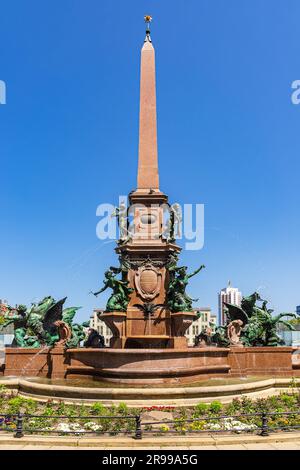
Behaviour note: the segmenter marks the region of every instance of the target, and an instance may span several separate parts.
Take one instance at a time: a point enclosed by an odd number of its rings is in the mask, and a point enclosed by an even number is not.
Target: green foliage
[[[56,415],[56,411],[55,408],[54,408],[50,406],[49,407],[47,406],[44,411],[43,414],[47,416],[51,416]]]
[[[220,412],[222,409],[222,405],[223,407],[222,403],[216,400],[216,401],[211,402],[209,409],[211,412],[216,414]]]
[[[7,394],[7,390],[8,390],[6,386],[4,384],[0,384],[0,397],[2,398],[6,396]]]
[[[289,395],[286,393],[282,393],[280,396],[280,400],[288,407],[292,407],[296,404],[296,400],[294,396],[293,395]]]
[[[234,414],[240,412],[241,408],[242,408],[242,404],[240,399],[238,398],[234,398],[231,403],[227,405],[227,410],[229,415],[232,414]]]
[[[62,401],[60,401],[57,407],[56,411],[58,415],[65,415],[66,413],[66,404]]]
[[[209,407],[206,403],[198,403],[195,407],[195,416],[198,416],[207,414]]]
[[[92,413],[96,415],[104,415],[108,414],[107,409],[101,402],[97,402],[93,404],[91,408]]]
[[[126,415],[130,413],[129,412],[127,405],[125,403],[121,402],[118,406],[117,408],[117,412],[120,414]]]
[[[41,402],[19,396],[7,396],[5,387],[1,387],[3,396],[0,400],[0,414],[17,414],[19,411],[28,415],[46,416],[42,418],[26,418],[24,422],[25,428],[34,430],[39,433],[47,433],[47,430],[54,429],[63,423],[76,429],[89,430],[98,433],[106,432],[115,435],[121,432],[135,433],[135,419],[124,417],[128,415],[134,416],[141,413],[142,409],[129,409],[125,403],[121,403],[117,406],[111,406],[105,407],[100,401],[92,405],[80,404],[67,404],[62,401],[57,403],[51,400],[47,402]],[[165,423],[169,430],[182,434],[207,430],[208,426],[215,430],[225,426],[226,420],[214,419],[221,416],[234,416],[239,423],[261,427],[261,412],[292,413],[287,415],[279,415],[269,416],[269,424],[272,429],[281,426],[300,426],[300,415],[295,414],[300,408],[300,394],[298,389],[298,393],[292,393],[284,392],[279,395],[266,398],[252,399],[245,396],[232,400],[228,405],[216,400],[209,404],[201,403],[189,408],[183,407],[171,409],[174,417],[174,424]],[[152,432],[162,433],[167,431],[163,424],[161,429],[152,428]],[[249,414],[260,413],[256,416],[238,416],[243,413]],[[50,417],[64,415],[67,419],[52,418]],[[193,418],[198,419],[192,423],[188,421]],[[86,418],[92,415],[99,416],[96,418]],[[102,417],[109,415],[109,419]],[[210,417],[209,421],[203,418]],[[64,432],[63,428],[60,432]]]
[[[18,396],[11,398],[8,401],[8,413],[11,414],[16,414],[22,411],[23,411],[24,405],[25,405],[27,400],[25,398]]]

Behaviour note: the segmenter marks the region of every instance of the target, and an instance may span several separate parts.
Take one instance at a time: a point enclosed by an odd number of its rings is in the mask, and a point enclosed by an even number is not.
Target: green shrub
[[[129,414],[128,407],[125,403],[121,402],[118,406],[117,409],[118,413],[124,415],[125,415]]]
[[[210,411],[213,413],[219,413],[221,410],[223,405],[222,404],[222,403],[216,400],[216,401],[211,402],[210,406],[209,407]]]
[[[29,399],[25,399],[25,400],[23,403],[23,409],[24,413],[30,414],[34,414],[36,411],[38,407],[38,402],[32,399],[28,398]]]
[[[16,414],[23,410],[22,409],[25,403],[26,403],[26,399],[22,397],[18,396],[12,398],[10,398],[7,403],[8,405],[8,413],[11,414]]]
[[[195,414],[196,416],[203,415],[207,414],[209,406],[205,403],[198,403],[195,407]]]
[[[97,402],[93,404],[91,408],[92,413],[96,415],[107,415],[108,413],[107,409],[101,402]]]
[[[283,393],[280,396],[280,400],[288,407],[293,407],[295,404],[295,397],[292,395],[290,395]]]
[[[4,384],[0,384],[0,397],[5,397],[7,392],[7,388]]]
[[[64,402],[62,401],[60,401],[58,405],[56,410],[58,415],[65,415],[66,413],[66,406]]]

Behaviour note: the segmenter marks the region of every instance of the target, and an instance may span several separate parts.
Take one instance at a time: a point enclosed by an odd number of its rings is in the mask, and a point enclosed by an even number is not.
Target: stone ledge
[[[291,391],[291,378],[274,378],[254,381],[249,383],[244,383],[228,385],[216,385],[201,387],[196,387],[140,388],[131,389],[121,388],[103,388],[101,389],[84,387],[75,387],[60,385],[50,385],[33,382],[24,379],[10,378],[1,378],[0,384],[5,384],[9,389],[18,391],[20,395],[30,397],[40,401],[44,401],[50,398],[56,400],[64,399],[65,402],[72,403],[82,403],[91,404],[96,401],[100,401],[105,405],[115,405],[125,401],[129,407],[139,407],[156,405],[185,406],[192,406],[200,402],[207,402],[217,399],[223,403],[228,403],[234,398],[243,395],[252,398],[275,395],[283,391]],[[294,379],[296,384],[300,385],[300,379]]]
[[[141,440],[136,440],[131,437],[121,437],[117,436],[111,437],[84,438],[59,436],[60,437],[49,437],[33,435],[25,435],[22,439],[17,439],[12,436],[0,435],[0,446],[8,445],[33,446],[53,446],[88,447],[95,448],[97,447],[113,449],[115,447],[145,448],[150,447],[162,448],[163,447],[177,447],[182,446],[186,447],[197,446],[210,446],[227,445],[280,443],[295,442],[300,443],[300,432],[285,433],[281,432],[268,436],[263,437],[258,435],[204,436],[173,436],[148,437]]]

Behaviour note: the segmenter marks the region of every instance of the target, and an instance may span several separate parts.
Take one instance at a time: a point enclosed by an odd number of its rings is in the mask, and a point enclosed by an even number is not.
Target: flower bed
[[[56,433],[62,435],[69,433],[77,435],[88,433],[102,434],[107,433],[111,435],[122,433],[134,433],[136,426],[135,416],[142,416],[142,432],[160,434],[171,432],[180,434],[204,432],[251,432],[260,431],[262,424],[262,413],[279,413],[272,415],[268,415],[268,428],[272,430],[281,429],[289,426],[300,427],[300,394],[298,390],[292,387],[290,392],[271,397],[252,400],[246,397],[235,399],[230,404],[223,404],[218,401],[214,401],[208,404],[202,402],[191,408],[163,406],[153,406],[136,409],[128,408],[123,402],[116,406],[105,406],[101,403],[87,404],[67,404],[62,401],[58,402],[51,400],[41,402],[16,395],[0,386],[0,430],[13,431],[16,427],[16,415],[21,412],[24,416],[24,432],[40,433]],[[156,422],[143,421],[143,415],[151,416],[152,411],[160,413],[161,419]],[[166,419],[162,419],[165,412]]]

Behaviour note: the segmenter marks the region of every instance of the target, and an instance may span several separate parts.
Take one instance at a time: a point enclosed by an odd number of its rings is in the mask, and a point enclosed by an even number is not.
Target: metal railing
[[[144,434],[197,434],[202,433],[206,434],[223,433],[244,433],[255,432],[261,436],[267,436],[272,432],[280,430],[285,431],[300,429],[300,425],[270,425],[271,418],[282,416],[300,416],[300,411],[291,411],[287,412],[269,412],[243,413],[236,415],[204,416],[196,418],[182,418],[170,420],[146,422],[142,422],[142,415],[106,416],[95,415],[83,416],[57,415],[32,415],[23,413],[13,414],[0,414],[0,431],[14,432],[14,438],[22,438],[26,433],[29,434],[37,433],[42,434],[59,434],[65,435],[72,434],[76,435],[93,434],[99,435],[108,434],[112,435],[121,434],[129,434],[135,439],[142,439]],[[115,422],[127,420],[132,421],[132,429],[82,430],[67,430],[29,427],[28,423],[31,419],[42,420],[61,420],[79,421],[90,420],[108,420]],[[259,418],[259,424],[243,423],[243,427],[240,428],[235,426],[231,429],[222,428],[222,424],[231,419],[240,420],[244,418]],[[179,427],[188,424],[200,422],[219,423],[220,429],[210,428],[205,426],[204,429],[185,429],[183,432]],[[163,427],[168,426],[162,430],[156,427],[160,425]],[[154,430],[150,427],[154,425]],[[170,425],[172,429],[167,428]]]
[[[141,415],[135,415],[111,416],[90,415],[86,416],[54,415],[37,415],[22,413],[16,414],[0,414],[0,431],[14,432],[14,437],[19,438],[23,437],[25,433],[34,434],[32,433],[53,434],[76,434],[74,435],[83,434],[133,434],[134,439],[141,439],[142,434],[141,427]],[[83,421],[86,420],[102,420],[119,421],[130,420],[134,423],[133,427],[133,431],[127,430],[106,430],[108,431],[78,430],[44,429],[31,427],[27,425],[28,421],[33,419],[40,420],[46,420],[50,422],[54,420],[69,420],[73,422],[77,420]]]

